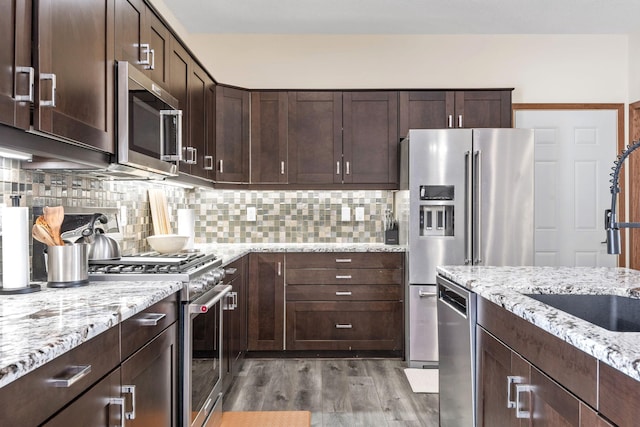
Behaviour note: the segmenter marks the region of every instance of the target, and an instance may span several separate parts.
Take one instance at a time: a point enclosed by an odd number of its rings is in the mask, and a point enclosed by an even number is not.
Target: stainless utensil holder
[[[47,267],[47,273],[48,287],[59,288],[81,286],[88,284],[88,244],[72,244],[63,246],[48,246],[45,256],[45,264]]]

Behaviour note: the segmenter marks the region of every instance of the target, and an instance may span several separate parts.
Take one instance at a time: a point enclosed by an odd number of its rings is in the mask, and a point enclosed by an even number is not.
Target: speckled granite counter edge
[[[626,296],[637,298],[640,285],[640,272],[624,268],[518,267],[456,267],[446,266],[437,268],[439,274],[473,291],[478,295],[502,307],[538,327],[640,382],[640,333],[609,331],[528,297],[523,293],[549,293],[602,294]]]

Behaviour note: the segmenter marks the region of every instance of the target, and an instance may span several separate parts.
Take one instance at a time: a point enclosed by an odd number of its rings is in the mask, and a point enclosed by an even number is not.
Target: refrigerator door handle
[[[475,212],[477,225],[475,228],[476,235],[475,244],[475,252],[474,254],[475,258],[473,264],[478,265],[483,262],[480,254],[482,247],[482,174],[482,152],[478,149],[473,156],[475,156],[476,196],[476,208]]]
[[[465,202],[466,206],[465,225],[465,248],[464,261],[465,265],[472,264],[472,258],[471,237],[472,229],[472,186],[473,184],[471,162],[471,152],[466,150],[465,155],[466,185],[465,186]]]

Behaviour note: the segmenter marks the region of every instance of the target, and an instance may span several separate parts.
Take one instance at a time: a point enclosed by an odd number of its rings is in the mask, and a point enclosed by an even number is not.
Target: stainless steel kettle
[[[89,248],[88,259],[91,260],[115,260],[120,259],[121,255],[120,247],[117,241],[110,237],[105,235],[104,230],[95,227],[98,222],[106,224],[108,220],[105,215],[97,214],[95,218],[91,223],[89,228],[83,230],[82,234],[86,242],[90,244]]]

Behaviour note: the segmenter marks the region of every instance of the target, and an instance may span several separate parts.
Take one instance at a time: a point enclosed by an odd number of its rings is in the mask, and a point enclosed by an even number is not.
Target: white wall
[[[629,50],[628,54],[629,58],[629,103],[640,101],[640,34],[636,34],[629,37]]]
[[[191,47],[217,81],[249,88],[447,88],[514,87],[513,102],[627,102],[629,94],[629,38],[624,35],[246,35],[189,34]]]

